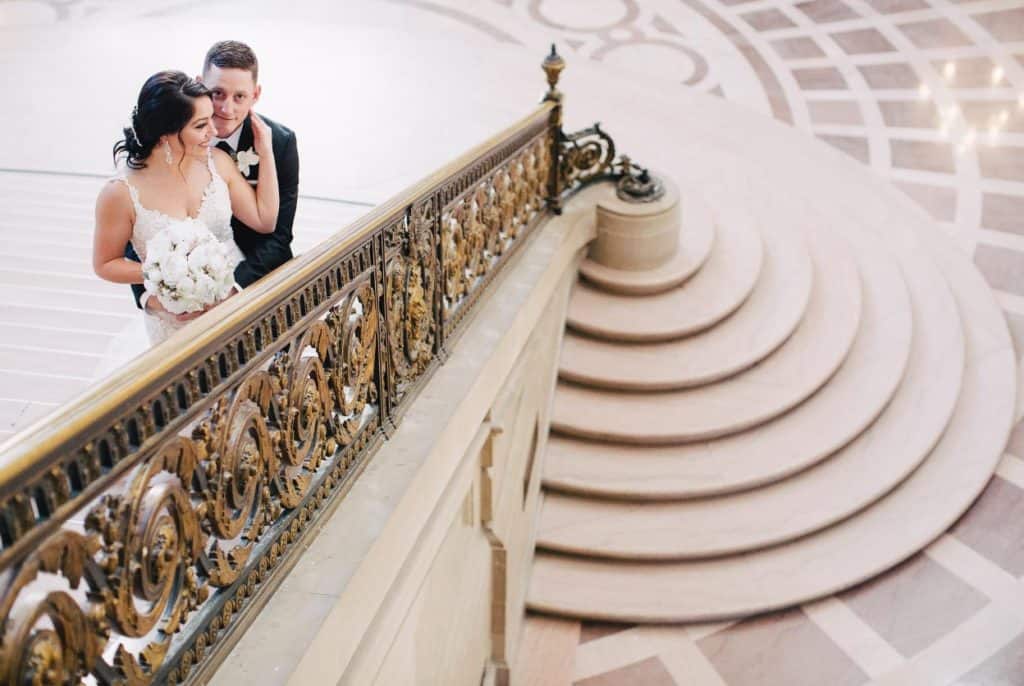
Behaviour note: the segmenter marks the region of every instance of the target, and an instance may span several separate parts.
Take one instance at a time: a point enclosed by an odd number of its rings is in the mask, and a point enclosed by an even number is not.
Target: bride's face
[[[184,154],[205,159],[214,132],[211,120],[213,113],[213,106],[210,97],[199,97],[194,100],[194,109],[192,118],[180,133],[181,140],[184,146]]]

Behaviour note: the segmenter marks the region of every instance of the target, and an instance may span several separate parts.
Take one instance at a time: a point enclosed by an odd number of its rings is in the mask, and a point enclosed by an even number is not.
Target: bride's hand
[[[225,298],[206,306],[201,310],[194,312],[179,314],[174,317],[180,322],[186,322],[196,318],[204,314],[238,293],[237,287],[233,287]]]
[[[169,312],[163,305],[154,295],[147,300],[145,308],[147,312],[159,318],[169,321],[175,321],[182,323],[189,321],[203,314],[206,310],[202,310],[195,312],[176,314]]]
[[[254,111],[251,115],[251,119],[253,135],[253,143],[256,153],[262,157],[268,157],[273,155],[272,140],[272,131],[268,125]]]
[[[173,315],[177,321],[183,323],[193,320],[206,313],[212,306],[206,307],[208,308],[193,312],[189,312]]]
[[[145,306],[145,311],[150,314],[162,319],[169,321],[179,319],[179,315],[175,315],[167,310],[155,295],[151,295],[147,300]]]

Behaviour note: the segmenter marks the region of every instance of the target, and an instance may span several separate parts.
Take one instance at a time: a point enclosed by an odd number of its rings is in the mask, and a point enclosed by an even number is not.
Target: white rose
[[[188,241],[191,234],[191,227],[184,222],[176,222],[168,225],[160,234],[165,235],[172,246],[172,249],[176,249],[180,246]]]
[[[206,304],[212,304],[217,298],[217,282],[206,274],[200,273],[195,277],[196,294],[196,298]]]
[[[205,267],[209,260],[209,249],[207,245],[200,243],[188,253],[187,258],[188,267],[191,272],[201,272]]]
[[[178,281],[175,285],[175,288],[182,298],[188,299],[194,297],[196,290],[196,282],[193,275],[189,273],[185,273]]]
[[[187,311],[187,305],[172,294],[160,294],[158,296],[161,303],[168,311],[174,314],[181,314]]]
[[[229,276],[233,274],[233,270],[227,258],[227,256],[222,254],[215,257],[211,262],[210,267],[213,272],[219,275]]]
[[[161,270],[165,281],[169,283],[176,284],[186,276],[188,272],[188,265],[185,256],[177,252],[169,254],[161,266]]]

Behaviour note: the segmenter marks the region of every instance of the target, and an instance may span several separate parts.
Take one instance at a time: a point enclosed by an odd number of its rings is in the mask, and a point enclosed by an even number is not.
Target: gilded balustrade
[[[561,60],[552,52],[545,64],[551,90],[536,112],[368,214],[347,231],[287,265],[195,325],[192,338],[149,351],[103,384],[0,447],[0,684],[137,684],[194,682],[208,676],[295,561],[303,545],[391,432],[490,281],[561,197],[610,169],[615,148],[600,130],[586,132],[598,145],[561,131],[560,96],[555,89]]]

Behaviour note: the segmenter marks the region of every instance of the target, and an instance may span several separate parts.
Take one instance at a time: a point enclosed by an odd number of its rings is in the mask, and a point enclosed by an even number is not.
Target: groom
[[[250,114],[261,93],[258,77],[258,61],[250,46],[237,41],[222,41],[213,45],[205,56],[201,80],[211,92],[214,109],[212,120],[215,136],[213,143],[231,155],[250,184],[255,185],[259,175],[259,161],[253,150],[253,135]],[[234,239],[246,258],[235,268],[236,285],[244,289],[293,257],[290,246],[298,193],[299,162],[294,131],[260,115],[272,131],[272,141],[280,194],[280,204],[276,228],[273,233],[260,234],[232,216]],[[153,314],[170,317],[157,298],[149,297],[142,284],[132,284],[137,306]],[[126,249],[125,257],[139,261],[130,243]],[[178,315],[178,319],[189,319],[201,313]]]

